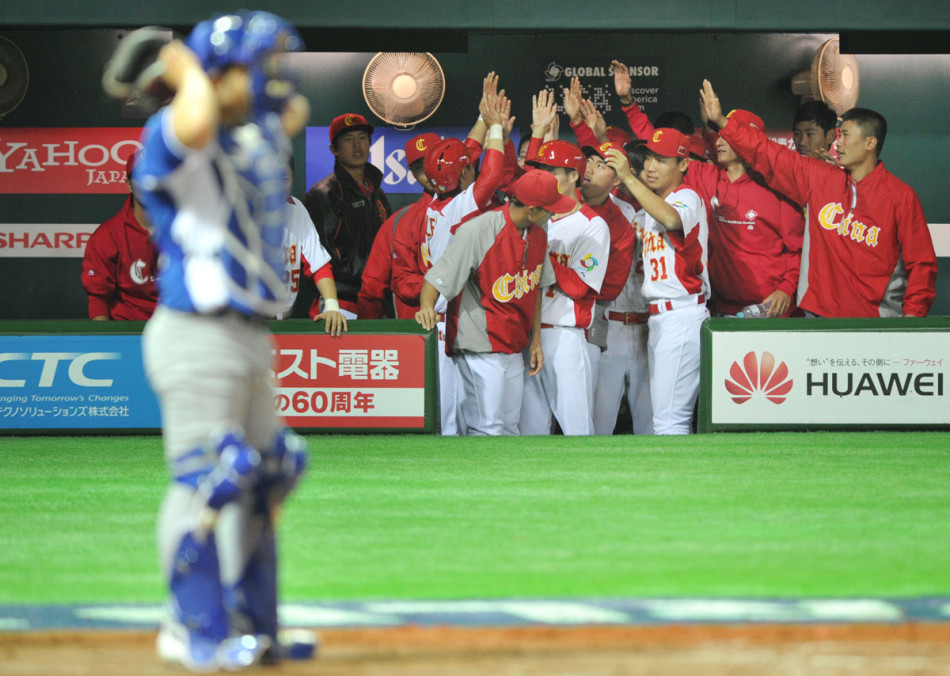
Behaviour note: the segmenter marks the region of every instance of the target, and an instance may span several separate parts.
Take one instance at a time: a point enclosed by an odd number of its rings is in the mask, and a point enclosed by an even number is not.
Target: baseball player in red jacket
[[[708,79],[700,92],[707,118],[720,127],[720,133],[737,153],[774,188],[807,208],[807,223],[798,293],[799,306],[813,315],[825,317],[869,317],[926,316],[935,296],[936,256],[923,210],[915,191],[886,170],[879,158],[886,135],[886,122],[880,114],[867,109],[853,109],[843,115],[837,144],[839,169],[823,161],[801,155],[767,139],[762,131],[744,123],[734,114],[727,118]]]
[[[574,202],[558,192],[557,179],[545,172],[536,170],[525,173],[513,187],[514,199],[504,207],[481,215],[461,225],[443,255],[426,275],[417,321],[427,329],[435,328],[438,318],[434,306],[439,294],[451,300],[446,321],[446,345],[458,368],[460,391],[459,395],[458,426],[460,435],[517,435],[518,431],[525,372],[534,377],[542,368],[544,361],[540,333],[540,306],[542,290],[555,282],[554,272],[547,254],[547,236],[541,227],[555,211],[572,208]],[[527,364],[521,354],[528,347]]]
[[[712,291],[711,308],[721,315],[735,315],[748,305],[767,304],[769,317],[788,316],[795,307],[795,298],[799,277],[804,221],[800,208],[785,197],[769,189],[758,175],[750,173],[725,139],[719,136],[715,143],[718,165],[691,161],[690,184],[709,206],[712,217],[709,223],[709,272]],[[764,131],[765,125],[759,116],[743,111],[741,121]]]
[[[434,195],[424,171],[424,160],[427,151],[443,139],[434,133],[426,133],[415,137],[408,142],[405,147],[407,166],[424,190],[420,198],[408,208],[394,225],[392,237],[393,256],[392,265],[392,287],[394,295],[405,308],[412,310],[411,317],[418,310],[423,278],[428,268],[423,265],[422,246],[425,240],[426,218],[427,209]]]
[[[145,210],[137,200],[131,182],[135,153],[127,160],[126,179],[130,194],[120,211],[97,228],[87,242],[83,256],[82,283],[88,297],[89,318],[93,320],[148,320],[154,312],[158,298],[158,291],[155,285],[155,276],[157,268],[157,249],[151,238],[151,230]]]
[[[384,304],[387,290],[392,290],[397,320],[413,318],[418,308],[418,297],[424,271],[419,271],[416,262],[418,248],[422,242],[409,244],[407,240],[423,226],[427,207],[432,198],[432,190],[424,174],[423,161],[427,150],[442,140],[435,133],[425,133],[412,137],[405,145],[405,160],[408,169],[423,188],[423,193],[419,200],[394,212],[382,225],[378,231],[364,268],[357,306],[358,318],[378,319],[384,316]],[[418,280],[414,292],[402,294],[397,291],[397,278],[400,274],[404,277],[416,276]],[[401,251],[397,230],[403,231],[402,246],[406,248]]]

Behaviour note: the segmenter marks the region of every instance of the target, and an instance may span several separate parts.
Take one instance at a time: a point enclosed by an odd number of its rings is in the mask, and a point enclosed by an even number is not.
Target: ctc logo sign
[[[113,379],[95,379],[86,375],[85,369],[91,362],[117,360],[121,358],[121,353],[109,352],[75,353],[53,352],[44,353],[0,353],[0,387],[25,387],[27,382],[25,378],[3,378],[4,371],[11,368],[16,369],[16,365],[4,366],[7,362],[42,362],[42,367],[39,376],[38,387],[48,388],[53,386],[61,362],[69,363],[66,371],[71,382],[82,387],[110,387],[113,383]],[[20,365],[18,376],[23,375],[24,365]]]

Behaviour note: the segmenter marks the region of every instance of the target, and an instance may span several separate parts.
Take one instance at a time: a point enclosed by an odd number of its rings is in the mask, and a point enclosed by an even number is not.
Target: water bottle
[[[771,305],[771,301],[750,305],[745,307],[739,312],[736,315],[737,318],[766,318]]]

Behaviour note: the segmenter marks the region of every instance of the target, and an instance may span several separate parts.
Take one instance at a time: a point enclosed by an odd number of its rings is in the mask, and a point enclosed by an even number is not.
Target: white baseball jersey
[[[311,274],[330,262],[330,256],[321,243],[308,211],[297,198],[291,196],[291,204],[289,205],[287,226],[284,236],[284,245],[286,256],[284,271],[284,280],[287,285],[288,298],[286,308],[275,317],[281,320],[289,314],[298,295],[301,270],[305,260]]]
[[[467,217],[479,211],[474,196],[475,183],[471,185],[453,198],[447,200],[433,199],[429,205],[426,214],[426,243],[429,255],[428,264],[432,264],[441,257],[452,238],[455,228]]]
[[[480,210],[474,197],[475,182],[452,199],[442,200],[435,198],[431,201],[427,209],[425,220],[425,238],[423,244],[423,259],[427,267],[431,267],[443,254],[454,234],[454,230],[467,218],[476,214]],[[447,308],[447,301],[440,295],[434,308],[437,313],[444,314]]]
[[[555,256],[557,261],[577,273],[583,282],[596,292],[600,290],[606,271],[610,242],[608,225],[588,206],[584,205],[580,210],[558,219],[550,219],[547,225],[549,253]],[[549,288],[543,296],[541,314],[543,323],[550,325],[587,328],[593,319],[593,298],[575,301],[556,285]]]
[[[683,224],[683,231],[668,230],[645,211],[639,212],[637,218],[637,231],[642,243],[642,256],[644,268],[643,296],[649,301],[658,300],[674,300],[701,293],[708,297],[710,289],[707,270],[708,228],[705,204],[699,195],[692,189],[682,185],[666,197],[665,201],[677,210]]]
[[[642,240],[638,235],[636,243],[634,256],[629,275],[624,287],[616,299],[609,304],[606,311],[623,312],[635,312],[640,313],[648,311],[648,304],[643,295],[642,287],[644,278],[644,266],[642,256]],[[644,213],[642,209],[638,211],[634,206],[612,195],[609,198],[618,206],[624,215],[631,223],[633,228],[637,228],[637,215]]]

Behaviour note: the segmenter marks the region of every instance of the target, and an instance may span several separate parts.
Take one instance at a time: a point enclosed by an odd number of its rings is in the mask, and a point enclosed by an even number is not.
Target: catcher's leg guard
[[[182,539],[175,557],[170,583],[173,620],[161,628],[156,647],[162,659],[178,663],[194,672],[210,672],[220,670],[235,671],[257,664],[273,643],[272,637],[248,635],[229,637],[229,618],[224,606],[224,595],[219,576],[219,565],[213,532],[202,538],[188,532]]]
[[[257,546],[248,559],[241,576],[233,585],[226,586],[224,590],[224,598],[234,626],[242,632],[264,634],[276,640],[278,626],[277,611],[277,571],[276,546],[273,526],[269,520],[264,522]]]
[[[226,638],[229,632],[228,616],[224,608],[223,591],[219,575],[219,565],[214,535],[210,532],[202,543],[191,533],[187,533],[182,539],[175,557],[170,583],[174,615],[177,621],[186,627],[191,634],[219,642]]]
[[[235,583],[225,587],[225,599],[234,626],[246,632],[267,635],[275,642],[268,654],[267,662],[283,659],[308,659],[314,656],[317,638],[310,632],[278,632],[277,593],[277,568],[276,541],[273,520],[273,512],[296,486],[307,465],[306,442],[288,428],[284,428],[275,436],[270,453],[264,454],[260,469],[256,512],[249,520],[249,529],[255,530],[256,546],[248,553],[244,567]]]
[[[225,589],[221,579],[221,559],[219,553],[219,539],[215,532],[218,510],[239,500],[253,501],[258,480],[259,453],[244,442],[241,433],[232,432],[216,437],[212,445],[195,449],[174,461],[175,483],[189,487],[175,493],[164,531],[172,538],[166,561],[170,592],[171,619],[160,631],[157,647],[161,658],[179,663],[194,671],[239,670],[257,663],[273,642],[273,636],[245,634],[232,625],[225,601]]]

